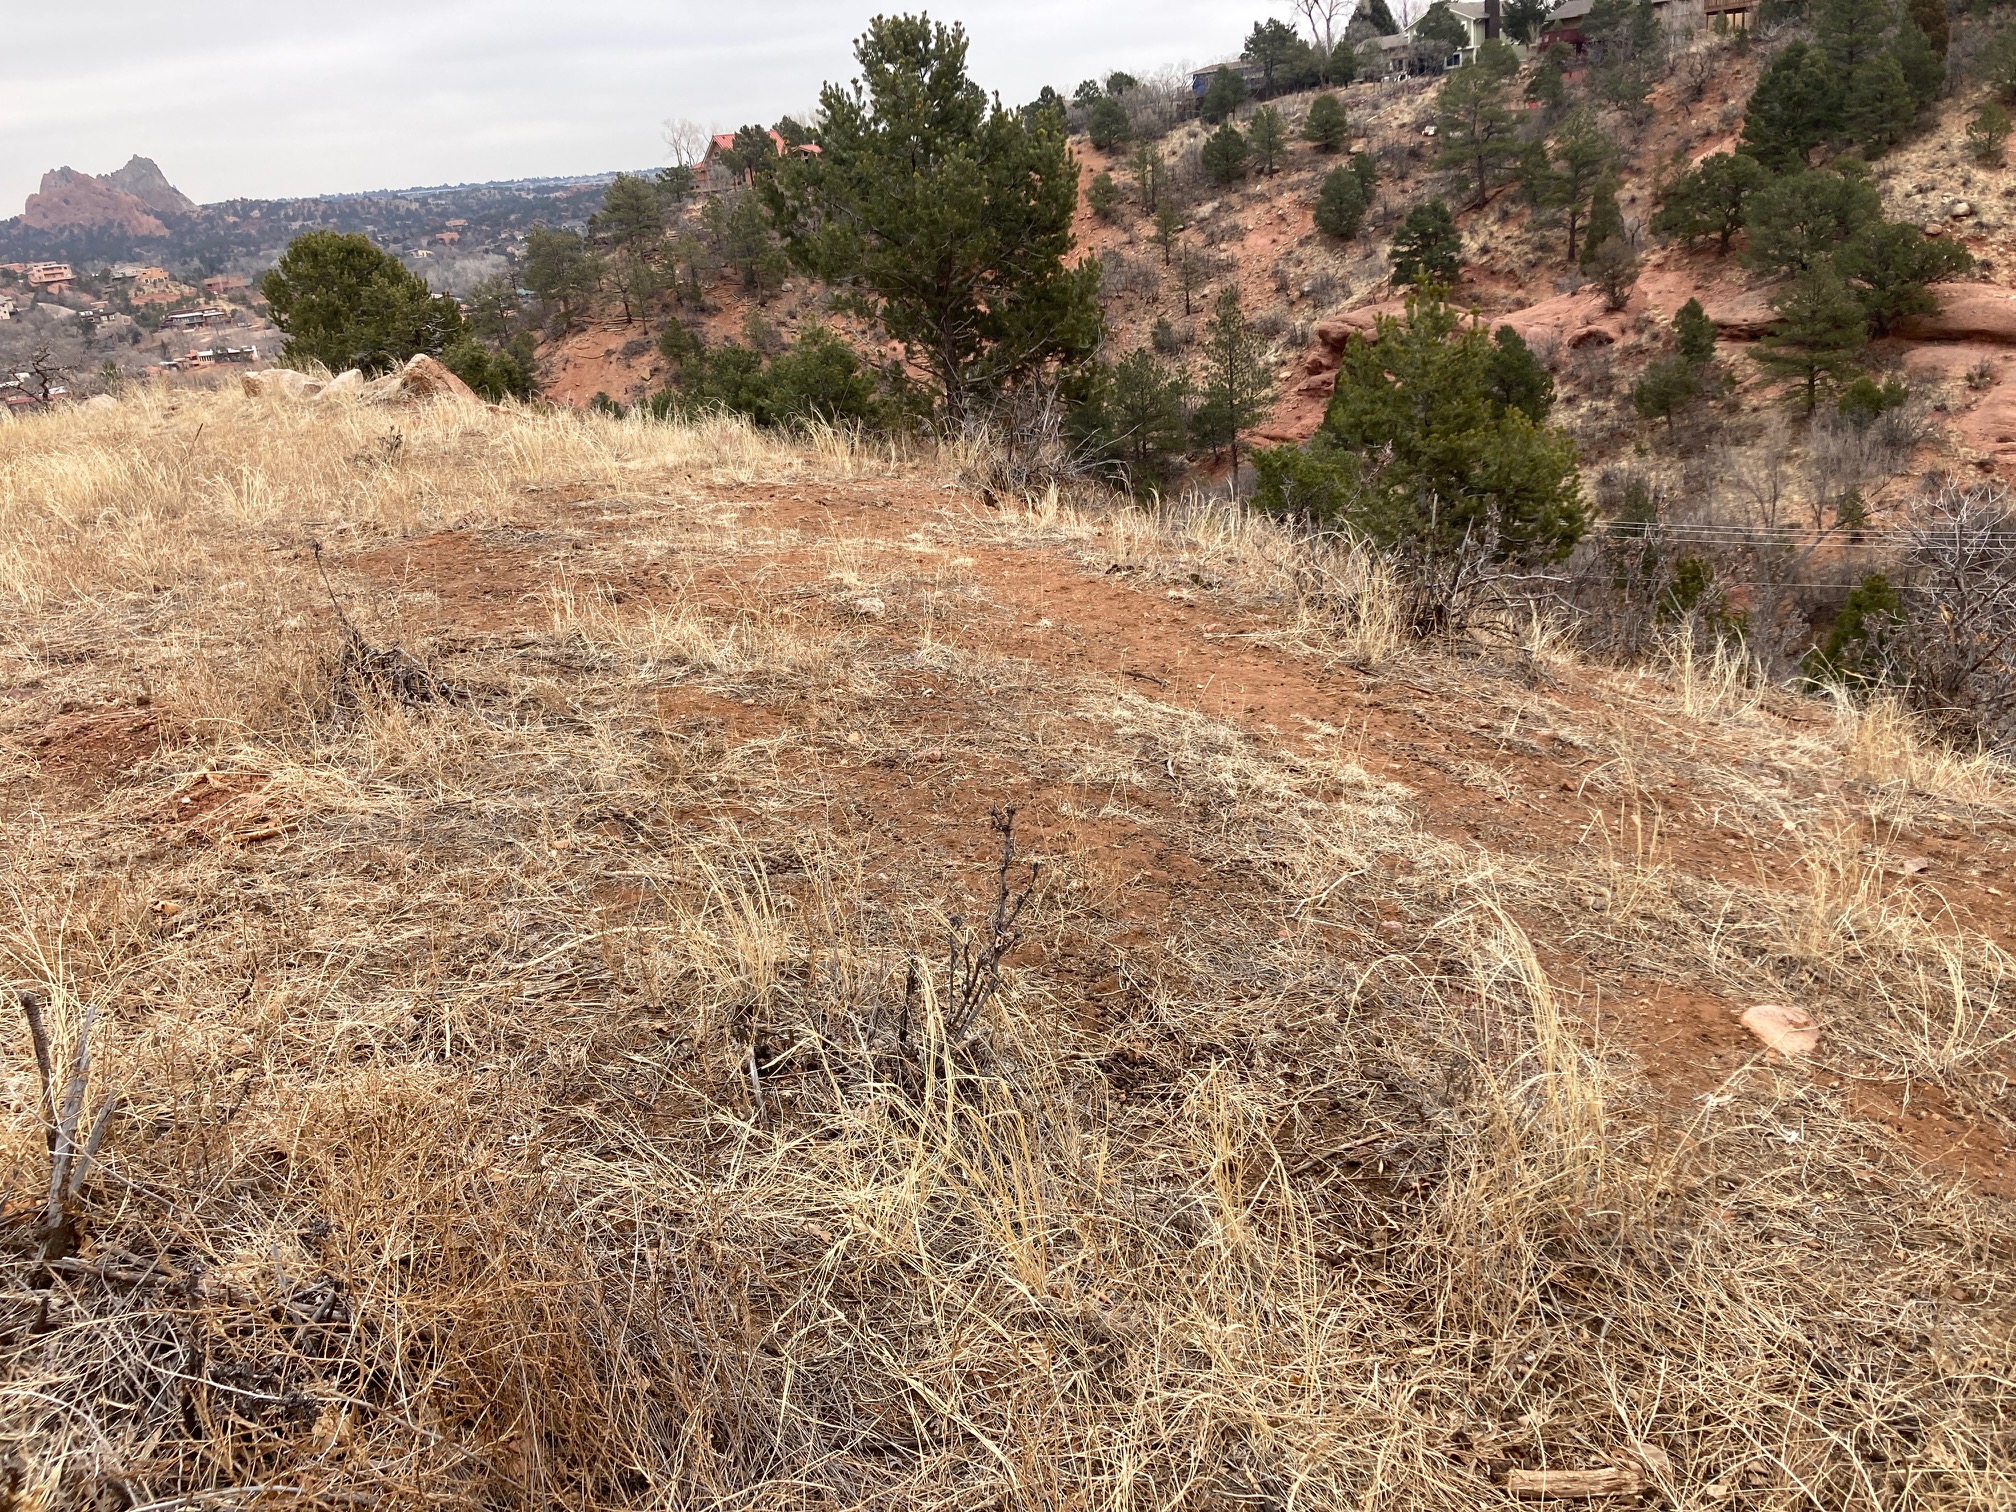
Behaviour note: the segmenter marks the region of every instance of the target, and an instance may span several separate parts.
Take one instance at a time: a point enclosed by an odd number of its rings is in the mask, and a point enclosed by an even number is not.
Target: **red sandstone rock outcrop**
[[[99,183],[134,196],[159,215],[194,215],[199,207],[173,186],[154,160],[136,155],[122,168],[113,173],[99,176]]]
[[[47,231],[80,230],[118,231],[135,238],[166,238],[169,231],[145,201],[132,194],[65,166],[44,175],[39,192],[28,197],[21,221],[28,228]]]

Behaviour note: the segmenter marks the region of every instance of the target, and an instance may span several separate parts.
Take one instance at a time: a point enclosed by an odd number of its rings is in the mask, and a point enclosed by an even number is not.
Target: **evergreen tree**
[[[1442,552],[1479,540],[1503,560],[1556,560],[1572,549],[1587,524],[1573,444],[1564,433],[1532,418],[1541,398],[1529,385],[1502,382],[1509,369],[1526,366],[1481,328],[1437,297],[1418,295],[1409,299],[1405,320],[1381,315],[1371,340],[1352,339],[1344,351],[1334,395],[1315,443],[1299,457],[1268,453],[1260,502],[1266,507],[1286,507],[1281,481],[1291,474],[1382,545]]]
[[[1989,40],[1980,53],[1977,65],[1983,78],[1990,84],[1997,98],[2005,104],[2016,104],[2016,25],[2005,24]]]
[[[1900,321],[1914,315],[1937,313],[1938,303],[1927,285],[1960,276],[1972,270],[1973,259],[1966,249],[1949,238],[1929,238],[1913,225],[1878,221],[1861,229],[1842,244],[1834,259],[1839,272],[1850,281],[1875,335],[1888,335]]]
[[[1391,13],[1387,0],[1362,0],[1356,14],[1369,22],[1378,36],[1395,36],[1401,29]]]
[[[1584,265],[1585,270],[1604,293],[1607,308],[1612,311],[1623,310],[1638,278],[1639,261],[1636,253],[1620,234],[1597,240],[1592,237],[1590,245],[1594,248],[1588,255]]]
[[[1502,409],[1518,410],[1537,426],[1546,422],[1555,398],[1554,379],[1515,328],[1502,324],[1495,334],[1486,366],[1485,382],[1493,403]]]
[[[1131,125],[1126,107],[1116,98],[1103,95],[1090,106],[1087,115],[1087,133],[1092,146],[1101,151],[1111,151],[1125,141],[1130,133]]]
[[[1525,96],[1528,101],[1538,105],[1551,114],[1559,111],[1567,105],[1566,73],[1568,50],[1557,44],[1544,52],[1529,81]]]
[[[1351,155],[1350,166],[1358,178],[1367,206],[1371,204],[1378,179],[1377,167],[1371,156],[1362,150]]]
[[[730,196],[718,196],[707,201],[703,220],[726,266],[736,273],[743,289],[763,302],[780,289],[788,270],[787,257],[774,232],[762,198],[746,190]]]
[[[1156,213],[1164,169],[1163,159],[1159,150],[1153,143],[1143,143],[1136,151],[1130,163],[1137,194],[1144,212],[1152,215]]]
[[[1821,51],[1800,40],[1789,44],[1769,66],[1757,84],[1746,107],[1741,150],[1772,172],[1790,172],[1806,167],[1811,151],[1831,138],[1840,127],[1844,93],[1841,75]]]
[[[1201,389],[1203,400],[1196,422],[1207,431],[1206,444],[1222,444],[1229,448],[1232,487],[1237,492],[1239,433],[1266,417],[1276,386],[1267,362],[1267,342],[1246,322],[1236,287],[1229,286],[1221,292],[1213,316],[1205,330],[1202,355],[1205,375]]]
[[[1714,361],[1718,331],[1715,322],[1707,316],[1698,298],[1690,297],[1675,316],[1673,322],[1676,350],[1681,359],[1698,366]]]
[[[1450,10],[1448,0],[1435,0],[1414,25],[1413,34],[1417,40],[1434,44],[1443,56],[1453,55],[1469,45],[1469,30]]]
[[[1946,0],[1907,0],[1905,14],[1927,39],[1936,56],[1943,62],[1947,55],[1950,39],[1950,25],[1947,13]]]
[[[1752,267],[1767,274],[1801,273],[1881,218],[1881,196],[1865,176],[1828,171],[1811,171],[1782,178],[1753,196],[1745,219],[1750,241],[1743,260]]]
[[[1271,17],[1254,25],[1241,54],[1243,60],[1256,64],[1262,71],[1261,92],[1265,97],[1312,81],[1318,71],[1314,51],[1289,24]]]
[[[1830,260],[1823,259],[1808,267],[1791,287],[1774,296],[1770,304],[1779,317],[1751,355],[1774,374],[1797,379],[1802,387],[1805,408],[1809,415],[1815,406],[1820,383],[1837,380],[1851,370],[1869,338],[1864,308]]]
[[[1129,354],[1109,369],[1101,367],[1096,392],[1074,412],[1079,441],[1096,456],[1113,465],[1131,487],[1166,484],[1174,478],[1189,436],[1186,403],[1189,392],[1188,378],[1146,347]]]
[[[1815,11],[1815,34],[1818,45],[1828,64],[1845,76],[1881,54],[1893,17],[1891,0],[1818,0]]]
[[[1851,73],[1842,111],[1842,128],[1858,146],[1873,156],[1900,142],[1916,117],[1918,106],[1896,53],[1887,52],[1857,65]]]
[[[1118,186],[1109,172],[1102,171],[1089,182],[1086,191],[1086,206],[1101,220],[1113,220],[1121,197]]]
[[[1701,384],[1698,366],[1677,355],[1656,360],[1648,366],[1642,378],[1633,388],[1631,396],[1634,407],[1646,420],[1666,420],[1669,436],[1674,429],[1675,416],[1699,395]]]
[[[1165,202],[1155,211],[1154,228],[1151,240],[1163,253],[1165,268],[1169,265],[1174,247],[1183,225],[1183,218],[1174,205]]]
[[[1591,198],[1589,216],[1580,264],[1585,273],[1593,271],[1600,248],[1614,240],[1623,246],[1626,242],[1626,230],[1616,194],[1615,180],[1606,178],[1597,184]]]
[[[528,235],[524,271],[525,284],[542,302],[559,307],[563,321],[570,324],[578,309],[585,305],[600,285],[603,265],[580,235],[573,232],[535,226]]]
[[[618,174],[607,187],[601,207],[589,218],[589,232],[605,245],[624,252],[638,254],[653,248],[663,238],[665,227],[665,206],[663,198],[645,179],[629,174]]]
[[[1528,192],[1541,209],[1560,217],[1566,232],[1565,260],[1573,266],[1578,260],[1578,238],[1599,190],[1614,169],[1617,155],[1611,140],[1590,110],[1583,106],[1571,112],[1564,120],[1549,149],[1542,147]]]
[[[1272,106],[1264,106],[1255,111],[1249,124],[1247,144],[1263,175],[1270,176],[1274,174],[1287,146],[1287,134],[1279,112]]]
[[[1336,95],[1324,92],[1311,103],[1303,125],[1303,138],[1325,153],[1337,152],[1348,142],[1349,132],[1346,109]]]
[[[1892,51],[1909,89],[1916,110],[1922,111],[1935,101],[1944,87],[1946,70],[1943,57],[1917,22],[1908,16],[1900,23]]]
[[[1654,233],[1685,241],[1708,236],[1717,237],[1718,253],[1727,254],[1733,235],[1743,228],[1752,197],[1770,181],[1770,173],[1746,153],[1715,153],[1667,186],[1662,205],[1650,223]]]
[[[1436,283],[1445,287],[1454,284],[1460,274],[1461,239],[1446,203],[1438,198],[1412,207],[1394,239],[1389,257],[1393,281],[1404,284]]]
[[[2012,120],[2007,110],[1993,99],[1983,103],[1970,120],[1965,135],[1970,149],[1977,161],[1985,165],[1997,165],[2003,161],[2004,144],[2012,131]]]
[[[1247,139],[1232,122],[1226,120],[1207,138],[1201,151],[1202,166],[1213,182],[1223,185],[1232,183],[1242,176],[1249,151]]]
[[[1357,174],[1348,166],[1340,166],[1327,173],[1320,189],[1313,218],[1317,229],[1328,235],[1347,241],[1355,238],[1361,229],[1366,207],[1364,192]]]
[[[1517,155],[1518,147],[1504,79],[1479,66],[1462,68],[1446,76],[1438,97],[1438,134],[1442,147],[1438,165],[1453,171],[1472,186],[1476,206],[1482,206],[1501,168]]]
[[[1214,75],[1200,103],[1200,116],[1208,124],[1216,124],[1224,121],[1247,101],[1248,89],[1243,77],[1229,68],[1221,67]]]
[[[1097,350],[1103,331],[1096,258],[1068,267],[1079,177],[1061,126],[1051,112],[1028,118],[994,103],[967,75],[965,31],[917,17],[879,17],[855,49],[865,78],[850,87],[830,84],[821,92],[821,154],[791,157],[763,189],[794,264],[842,289],[845,308],[874,320],[936,383],[948,419],[964,421],[991,393],[1054,364],[1080,364]]]
[[[315,230],[295,239],[260,283],[274,323],[289,338],[281,356],[302,367],[317,362],[335,373],[353,368],[372,376],[387,373],[422,353],[436,358],[485,398],[528,397],[532,386],[528,353],[495,351],[483,345],[467,327],[454,297],[432,294],[424,280],[361,235]]]

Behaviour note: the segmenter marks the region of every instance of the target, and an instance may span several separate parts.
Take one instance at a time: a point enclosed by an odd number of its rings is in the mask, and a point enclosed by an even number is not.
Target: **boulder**
[[[319,396],[319,400],[354,399],[362,396],[367,387],[367,381],[359,369],[349,369],[330,380]]]
[[[421,353],[412,358],[403,369],[371,384],[362,392],[369,402],[381,404],[414,404],[443,399],[465,400],[471,403],[483,403],[478,395],[435,358]]]
[[[82,407],[85,411],[98,412],[117,410],[119,406],[117,400],[110,395],[101,394],[86,401]]]
[[[1912,317],[1898,325],[1898,334],[1909,339],[1924,341],[1977,341],[2016,345],[2016,291],[1993,285],[1969,282],[1933,285],[1931,291],[1941,306],[1936,314]]]
[[[241,377],[241,386],[244,393],[252,397],[310,399],[320,393],[324,386],[323,382],[295,370],[279,368],[245,373]]]

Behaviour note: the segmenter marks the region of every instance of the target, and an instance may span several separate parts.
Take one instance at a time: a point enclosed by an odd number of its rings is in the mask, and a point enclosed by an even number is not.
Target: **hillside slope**
[[[72,1126],[116,1096],[96,1158],[45,1224],[50,1158],[30,1036],[11,1020],[1,1149],[0,1474],[25,1506],[139,1506],[284,1486],[287,1505],[1475,1507],[1591,1487],[1693,1507],[1989,1508],[2016,1499],[2016,1172],[2008,1098],[2016,773],[1921,744],[1895,715],[1762,695],[1677,645],[1662,675],[1592,669],[1542,628],[1504,650],[1428,653],[1399,642],[1377,574],[1233,512],[981,504],[960,481],[975,459],[451,404],[411,411],[146,391],[115,407],[0,424],[0,829],[8,862],[0,975],[35,1004]],[[1781,1058],[1740,1021],[1760,1003],[1810,1014],[1818,1048]],[[63,1068],[87,1036],[93,1055],[70,1100]],[[989,814],[1012,809],[1013,860]]]

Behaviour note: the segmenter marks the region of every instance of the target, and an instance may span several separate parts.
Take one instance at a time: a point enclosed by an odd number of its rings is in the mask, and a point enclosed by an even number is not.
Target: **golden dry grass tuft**
[[[1544,625],[1512,659],[1423,654],[1402,643],[1375,561],[1308,557],[1268,523],[1212,506],[982,508],[954,484],[957,462],[849,443],[450,406],[399,413],[150,392],[111,410],[0,425],[0,974],[10,997],[0,1163],[0,1493],[22,1507],[1459,1508],[1506,1505],[1541,1472],[1602,1470],[1641,1501],[1690,1508],[1993,1509],[2016,1502],[2007,924],[2016,800],[2005,765],[1937,750],[1892,710],[1798,707],[1681,647],[1656,674],[1583,668]],[[992,807],[1010,805],[1039,875],[998,995],[958,1034],[947,944],[993,905]],[[88,1031],[79,1120],[116,1097],[104,1141],[49,1229],[50,1137],[19,993],[39,1001],[58,1092]],[[1753,1001],[1801,1004],[1824,1021],[1820,1057],[1772,1061],[1732,1021]],[[430,680],[394,686],[347,673],[337,603],[371,649],[402,648]],[[1678,1053],[1643,1002],[1710,1002]],[[1973,1142],[1950,1159],[1911,1114],[1929,1105]],[[1899,869],[1938,839],[1935,871]]]

